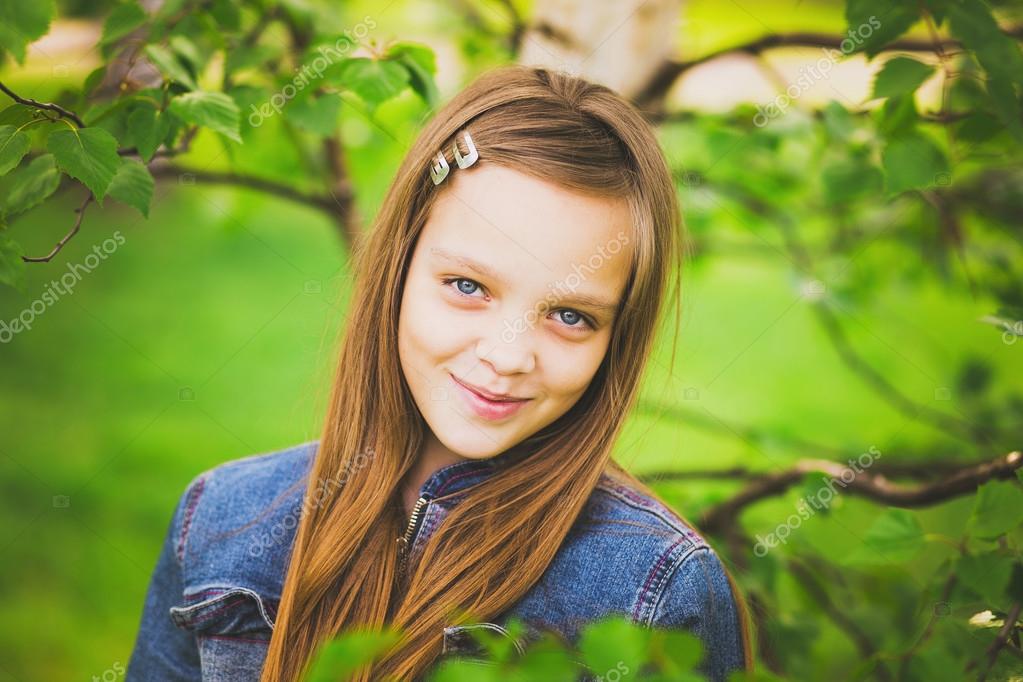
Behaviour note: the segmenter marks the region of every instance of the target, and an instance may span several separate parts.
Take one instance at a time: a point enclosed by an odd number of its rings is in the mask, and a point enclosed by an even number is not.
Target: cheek
[[[607,347],[607,341],[603,339],[595,340],[593,344],[572,347],[566,352],[562,352],[545,363],[547,368],[545,382],[551,398],[576,399],[581,395],[591,382],[604,357]]]
[[[452,355],[461,347],[464,335],[451,317],[449,309],[439,295],[432,295],[421,286],[417,285],[408,287],[402,305],[399,322],[399,346],[406,359],[412,362],[442,358]]]

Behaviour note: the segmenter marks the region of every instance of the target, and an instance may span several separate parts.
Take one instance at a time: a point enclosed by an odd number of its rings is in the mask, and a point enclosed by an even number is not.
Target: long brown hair
[[[404,637],[380,662],[359,672],[356,680],[421,677],[441,654],[443,628],[459,613],[490,620],[512,607],[543,575],[605,470],[628,476],[610,460],[612,449],[634,400],[673,276],[677,335],[682,263],[685,255],[681,215],[670,171],[650,126],[633,106],[606,87],[542,68],[506,66],[484,73],[443,107],[427,124],[399,167],[371,230],[356,244],[354,293],[343,334],[326,420],[305,495],[319,494],[316,504],[304,505],[276,622],[262,674],[262,682],[296,682],[319,645],[346,629],[395,626]],[[604,359],[583,396],[566,414],[522,443],[530,454],[490,479],[467,490],[402,578],[399,574],[396,540],[406,524],[399,483],[418,455],[427,428],[404,379],[398,358],[398,315],[409,261],[433,203],[447,185],[434,186],[428,168],[440,150],[454,168],[451,148],[468,130],[480,154],[478,164],[495,163],[585,194],[627,198],[634,221],[635,245],[632,269]],[[325,500],[318,482],[334,478],[345,471],[346,483]],[[737,590],[749,666],[748,616]]]

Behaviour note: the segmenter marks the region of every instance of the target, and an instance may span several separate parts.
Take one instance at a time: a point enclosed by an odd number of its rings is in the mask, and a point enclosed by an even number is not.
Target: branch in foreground
[[[901,460],[875,461],[871,466],[872,472],[888,477],[901,477],[916,480],[931,480],[960,471],[963,467],[963,462],[944,459],[929,461],[923,460],[919,461]],[[742,466],[735,467],[680,470],[657,470],[641,474],[640,478],[647,483],[654,483],[690,480],[726,480],[741,481],[758,480],[771,473]]]
[[[831,461],[810,459],[797,462],[792,468],[779,472],[766,474],[753,480],[734,497],[710,508],[704,514],[700,527],[710,533],[722,532],[735,521],[742,509],[760,500],[782,494],[791,487],[800,483],[806,475],[819,472],[842,482],[845,493],[866,498],[885,505],[906,508],[917,508],[929,506],[963,495],[972,493],[982,484],[991,480],[1013,478],[1017,469],[1023,466],[1023,453],[1015,451],[996,459],[964,467],[933,483],[913,487],[894,484],[882,475],[856,469]]]
[[[42,102],[29,98],[24,98],[11,91],[4,83],[0,82],[0,90],[12,98],[15,102],[41,110],[46,110],[55,112],[61,117],[70,119],[80,128],[86,127],[82,119],[76,114],[56,104]]]
[[[86,208],[94,198],[93,194],[89,192],[79,207],[75,209],[77,217],[72,228],[54,247],[48,255],[40,257],[21,256],[24,262],[47,262],[51,260],[78,231],[83,220]]]

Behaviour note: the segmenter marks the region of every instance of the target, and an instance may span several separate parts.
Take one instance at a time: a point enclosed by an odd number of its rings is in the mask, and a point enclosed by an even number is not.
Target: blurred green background
[[[115,200],[88,209],[79,233],[50,264],[29,264],[24,291],[0,286],[0,320],[12,320],[54,280],[119,230],[125,243],[0,350],[0,615],[0,681],[88,679],[129,660],[146,586],[174,505],[189,479],[222,461],[318,438],[338,332],[348,306],[349,252],[326,213],[253,190],[170,180],[158,182],[148,221]],[[844,461],[873,447],[898,461],[981,461],[1018,449],[1023,415],[1023,342],[980,320],[1002,305],[984,284],[991,271],[986,257],[1020,257],[1019,224],[971,215],[968,254],[944,253],[923,202],[890,205],[866,192],[855,206],[828,204],[821,168],[836,141],[822,138],[820,111],[830,99],[858,109],[874,66],[858,55],[814,105],[795,107],[765,129],[744,134],[733,125],[737,110],[705,102],[699,86],[679,94],[693,114],[660,123],[658,132],[673,168],[696,251],[686,271],[682,321],[674,366],[669,373],[670,337],[662,336],[645,385],[643,407],[631,417],[616,456],[635,473],[744,467],[768,472],[807,457]],[[397,2],[386,5],[348,1],[338,12],[338,28],[371,14],[376,39],[415,39],[437,52],[440,95],[445,100],[481,70],[512,58],[498,39],[501,3]],[[951,549],[938,540],[897,565],[874,566],[876,592],[865,594],[863,577],[830,580],[836,607],[891,649],[906,648],[928,621],[917,594],[927,594]],[[791,574],[759,565],[740,574],[746,587],[773,581],[772,634],[793,679],[842,679],[859,655],[845,632],[820,613]],[[773,32],[846,31],[843,3],[775,0],[745,4],[696,0],[682,5],[682,51],[689,59]],[[372,114],[346,103],[338,113],[358,210],[367,226],[407,145],[430,110],[409,90]],[[22,65],[7,60],[0,79],[19,93],[49,102],[79,83],[101,62],[94,41],[111,4],[60,3],[49,41]],[[244,168],[284,182],[304,172],[286,131],[238,146],[202,130],[182,163],[204,169]],[[990,426],[986,439],[955,438],[892,404],[848,365],[814,312],[819,280],[858,356],[914,403]],[[884,507],[849,495],[801,525],[786,549],[836,560],[855,551]],[[31,254],[46,253],[69,228],[82,193],[67,190],[11,223],[9,231]],[[735,480],[680,480],[655,486],[689,519],[738,490]],[[959,538],[975,502],[964,497],[914,513],[930,537]],[[749,508],[741,522],[750,535],[771,532],[806,491],[798,488]],[[818,258],[815,278],[796,267],[777,209]],[[770,209],[713,189],[714,182],[746,184]],[[804,58],[797,53],[779,58],[778,70]],[[535,8],[515,3],[527,20]]]

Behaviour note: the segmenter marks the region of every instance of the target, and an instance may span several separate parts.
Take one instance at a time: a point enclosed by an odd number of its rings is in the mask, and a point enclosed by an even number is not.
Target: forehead
[[[436,260],[441,252],[454,252],[483,262],[514,282],[550,285],[584,268],[585,280],[577,289],[619,293],[624,286],[629,269],[634,238],[631,213],[626,199],[583,195],[514,170],[491,164],[481,164],[465,172],[455,169],[449,177],[450,186],[446,187],[434,203],[420,239],[420,247],[428,259]]]

